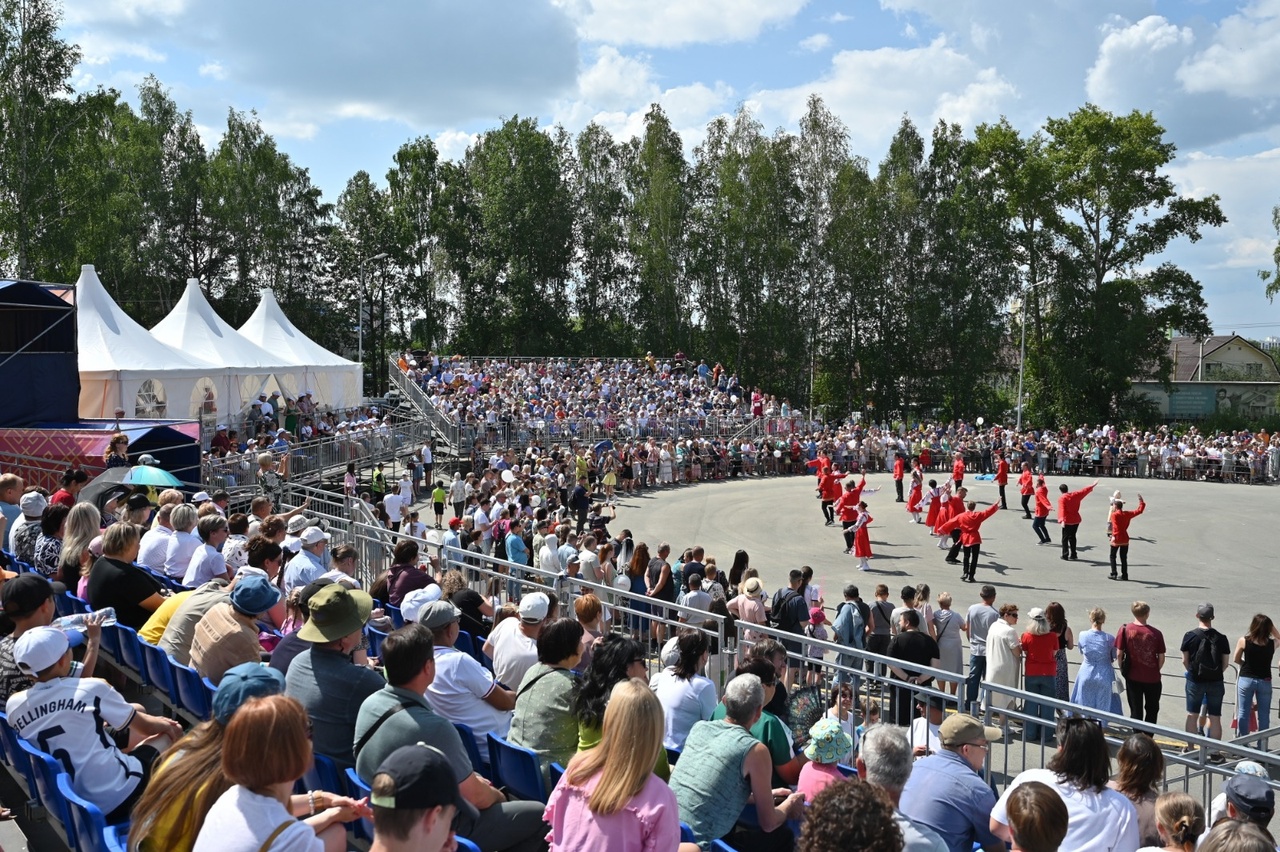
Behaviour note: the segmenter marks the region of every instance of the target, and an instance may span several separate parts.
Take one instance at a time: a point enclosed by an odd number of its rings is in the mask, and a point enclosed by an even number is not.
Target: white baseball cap
[[[519,606],[519,616],[523,621],[532,622],[538,622],[544,620],[548,613],[550,604],[549,599],[544,593],[535,592],[522,597]]]
[[[331,535],[317,527],[308,527],[301,535],[299,540],[305,546],[310,546],[323,541],[327,541],[331,539]]]
[[[437,584],[433,583],[426,587],[409,592],[403,599],[400,608],[403,619],[407,622],[419,622],[422,610],[428,605],[442,598],[442,588]]]
[[[210,502],[212,498],[207,491],[199,491],[193,496],[192,501],[194,503]]]
[[[20,670],[29,675],[35,676],[57,664],[70,647],[69,639],[62,630],[46,626],[28,630],[16,642],[14,648],[14,659]]]

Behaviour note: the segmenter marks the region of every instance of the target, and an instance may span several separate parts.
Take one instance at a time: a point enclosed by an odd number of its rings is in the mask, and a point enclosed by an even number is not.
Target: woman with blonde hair
[[[916,586],[916,595],[913,607],[920,615],[921,632],[927,632],[936,642],[936,625],[934,619],[934,610],[930,603],[931,588],[927,583],[921,583]]]
[[[675,849],[679,844],[679,809],[673,792],[653,771],[663,741],[663,712],[658,700],[642,679],[633,678],[614,685],[604,714],[600,745],[575,755],[550,797],[543,818],[550,826],[548,837],[551,851],[607,848],[613,852],[639,852],[650,849]]]
[[[1114,678],[1113,664],[1116,657],[1115,637],[1102,629],[1106,619],[1105,609],[1094,607],[1087,614],[1092,627],[1077,636],[1077,645],[1084,659],[1072,689],[1071,699],[1073,703],[1116,714],[1121,713],[1119,697],[1113,690]]]
[[[1194,852],[1199,836],[1205,832],[1205,811],[1200,802],[1185,792],[1171,791],[1160,795],[1155,801],[1155,820],[1160,845],[1146,845],[1138,852]]]
[[[1052,698],[1054,694],[1054,681],[1056,669],[1055,653],[1058,647],[1058,636],[1051,631],[1047,615],[1043,609],[1037,607],[1030,610],[1027,629],[1020,637],[1024,663],[1024,689],[1028,692]],[[1028,721],[1026,728],[1027,739],[1031,741],[1039,739],[1042,730],[1050,736],[1053,731],[1054,709],[1042,703],[1027,701],[1027,713],[1037,715],[1043,722],[1042,726]]]
[[[66,519],[63,534],[63,542],[54,578],[64,583],[68,589],[75,589],[82,575],[86,575],[95,558],[88,548],[101,531],[101,513],[92,503],[82,502],[72,507]]]
[[[932,625],[940,654],[938,667],[956,674],[956,678],[942,681],[939,688],[949,690],[952,695],[956,695],[963,676],[963,651],[961,637],[964,620],[962,616],[951,609],[953,599],[949,592],[944,591],[938,595],[938,609],[933,611]]]

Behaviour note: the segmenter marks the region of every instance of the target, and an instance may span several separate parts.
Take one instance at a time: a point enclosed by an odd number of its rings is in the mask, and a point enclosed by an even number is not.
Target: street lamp
[[[359,294],[358,339],[358,359],[363,367],[363,325],[364,309],[365,279],[364,270],[367,263],[388,259],[388,254],[384,252],[371,257],[360,260],[358,266],[360,283]]]

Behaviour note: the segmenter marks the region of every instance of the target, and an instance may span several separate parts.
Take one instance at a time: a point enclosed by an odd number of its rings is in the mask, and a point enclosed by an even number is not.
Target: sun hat
[[[811,761],[821,764],[836,764],[850,753],[853,745],[852,739],[841,727],[838,721],[829,717],[824,717],[813,724],[809,730],[810,738],[804,749],[804,755]]]
[[[748,595],[754,596],[759,594],[762,588],[762,584],[759,578],[755,577],[752,577],[747,579],[743,586],[744,592]]]
[[[812,607],[809,612],[809,617],[810,623],[815,625],[824,623],[827,620],[824,612],[821,607]]]
[[[280,601],[281,591],[271,583],[267,576],[256,574],[249,574],[238,578],[230,593],[230,603],[237,610],[247,615],[256,616],[268,611]]]
[[[313,594],[308,603],[310,618],[297,634],[300,639],[310,642],[332,642],[362,630],[368,620],[373,607],[371,597],[361,590],[348,590],[344,585],[335,583],[326,586]]]
[[[309,520],[303,515],[299,514],[294,516],[289,519],[286,528],[287,535],[298,535],[310,525]]]
[[[33,491],[23,494],[20,500],[20,505],[23,515],[29,519],[40,519],[48,505],[48,501],[46,497],[37,491]]]
[[[220,681],[212,701],[213,716],[221,724],[225,726],[239,707],[251,698],[282,694],[285,690],[285,678],[280,671],[256,662],[247,662],[227,670]]]

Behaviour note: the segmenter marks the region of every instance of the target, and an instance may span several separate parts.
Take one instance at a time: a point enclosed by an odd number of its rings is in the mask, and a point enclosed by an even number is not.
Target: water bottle
[[[66,632],[71,630],[82,632],[86,630],[90,614],[78,613],[72,615],[61,617],[54,620],[50,625]],[[114,626],[117,622],[116,613],[113,607],[108,607],[95,611],[92,615],[101,616],[101,626],[106,627]]]

